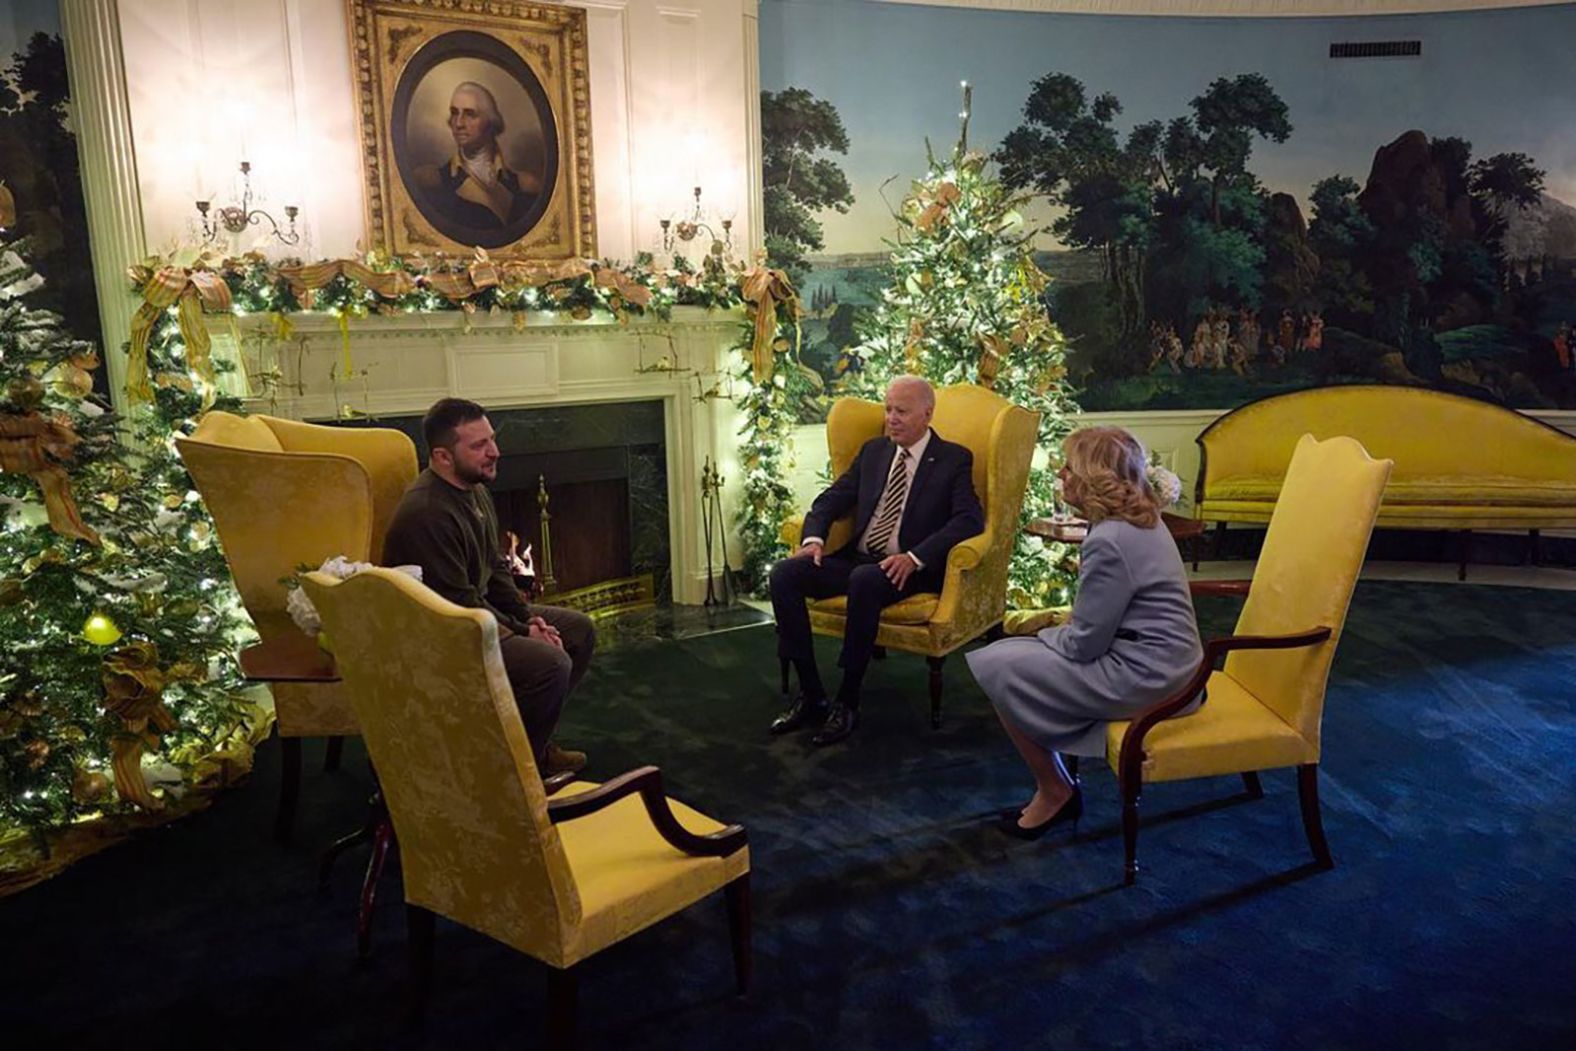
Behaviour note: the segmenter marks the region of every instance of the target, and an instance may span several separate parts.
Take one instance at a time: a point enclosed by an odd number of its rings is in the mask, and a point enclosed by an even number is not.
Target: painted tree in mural
[[[915,182],[896,217],[900,228],[890,257],[894,280],[875,309],[859,325],[862,342],[852,350],[851,387],[877,397],[891,376],[903,373],[921,374],[938,386],[977,381],[1041,415],[1039,440],[1043,448],[1057,450],[1077,411],[1066,379],[1065,344],[1045,305],[1046,276],[1033,261],[1032,230],[1026,227],[1021,209],[1025,201],[988,170],[985,156],[960,149],[943,159],[931,158],[926,176]],[[1009,601],[1019,609],[1064,603],[1076,571],[1065,546],[1044,544],[1021,533],[1010,571]],[[1032,469],[1023,512],[1025,519],[1046,512],[1054,503],[1054,477],[1049,467]]]
[[[1024,106],[1025,122],[1006,136],[996,154],[1007,186],[1040,192],[1064,210],[1051,229],[1065,245],[1099,253],[1106,282],[1103,298],[1070,300],[1061,316],[1073,331],[1108,349],[1099,366],[1107,373],[1142,372],[1151,362],[1145,334],[1148,321],[1155,316],[1177,319],[1200,314],[1212,306],[1257,305],[1266,257],[1260,234],[1265,224],[1267,194],[1247,167],[1255,137],[1283,142],[1292,131],[1287,108],[1266,79],[1258,73],[1218,79],[1191,102],[1192,115],[1138,124],[1121,140],[1113,124],[1123,107],[1110,92],[1090,99],[1082,82],[1067,74],[1051,73],[1036,81]]]
[[[69,304],[92,304],[95,295],[77,147],[68,119],[69,94],[63,45],[60,36],[35,32],[0,75],[0,158],[4,158],[4,175],[22,210],[19,227],[28,230],[33,264],[48,278],[48,284],[36,294],[39,306],[59,312],[67,310]],[[81,338],[97,341],[101,338],[96,310],[75,310],[66,322],[71,331]]]
[[[823,248],[822,228],[813,213],[829,208],[844,213],[855,201],[844,172],[826,153],[847,154],[849,143],[843,123],[834,106],[802,88],[790,87],[780,92],[761,92],[761,115],[763,158],[763,219],[768,255],[774,267],[784,270],[796,284],[802,284],[806,273],[805,253]]]
[[[1155,236],[1154,201],[1163,171],[1157,158],[1163,132],[1159,121],[1139,124],[1120,142],[1112,121],[1122,112],[1119,100],[1108,92],[1089,100],[1083,84],[1071,75],[1051,73],[1036,81],[1024,106],[1025,123],[1007,134],[996,154],[1003,182],[1012,189],[1034,189],[1065,209],[1051,225],[1051,232],[1066,245],[1098,253],[1107,285],[1107,302],[1115,313],[1114,340],[1127,341],[1142,329],[1144,318],[1143,294],[1147,256]]]
[[[4,242],[8,193],[0,188],[0,628],[0,840],[25,828],[41,840],[43,831],[97,811],[163,808],[167,791],[178,793],[218,769],[209,758],[244,717],[231,655],[239,607],[208,520],[168,442],[171,432],[200,405],[199,394],[177,382],[159,388],[156,406],[141,413],[130,443],[122,442],[117,420],[91,391],[99,357],[91,345],[68,336],[58,315],[28,305],[43,283],[28,261],[26,242]]]

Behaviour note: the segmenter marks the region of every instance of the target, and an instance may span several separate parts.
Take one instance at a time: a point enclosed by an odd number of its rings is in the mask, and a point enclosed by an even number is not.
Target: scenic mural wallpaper
[[[1052,316],[1068,342],[1068,370],[1084,410],[1226,409],[1269,394],[1324,384],[1380,382],[1433,387],[1527,409],[1576,409],[1576,32],[1576,3],[1503,11],[1363,18],[1231,19],[1051,14],[840,0],[762,0],[760,29],[766,222],[772,259],[793,273],[808,311],[802,357],[811,390],[833,392],[851,365],[861,319],[889,284],[895,208],[926,169],[927,145],[942,153],[957,141],[966,81],[969,143],[1025,201]],[[1417,42],[1394,57],[1332,57],[1332,45]]]
[[[35,306],[62,314],[73,336],[99,345],[101,335],[76,142],[70,119],[70,100],[57,0],[11,0],[0,6],[0,180],[13,197],[18,217],[16,229],[26,231],[29,256],[46,283],[33,295]],[[107,393],[105,370],[95,369],[94,382],[100,393]]]

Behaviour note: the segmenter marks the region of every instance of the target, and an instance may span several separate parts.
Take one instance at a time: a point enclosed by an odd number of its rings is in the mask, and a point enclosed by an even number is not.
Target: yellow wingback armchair
[[[286,611],[287,590],[280,582],[304,565],[315,566],[338,554],[355,561],[379,561],[383,538],[402,493],[418,472],[413,442],[399,430],[323,426],[261,415],[239,416],[215,410],[205,415],[192,436],[176,439],[179,452],[213,520],[241,598],[263,641],[300,632]],[[288,841],[299,791],[302,737],[354,735],[359,729],[342,684],[277,683],[272,686],[284,768],[275,837]],[[337,763],[337,741],[330,746],[329,765]]]
[[[1295,446],[1234,635],[1208,641],[1199,671],[1185,687],[1129,722],[1111,722],[1107,737],[1107,759],[1117,774],[1122,797],[1127,884],[1135,882],[1139,797],[1144,783],[1240,773],[1253,797],[1262,796],[1257,771],[1296,766],[1305,832],[1318,865],[1334,866],[1321,821],[1317,790],[1323,702],[1330,668],[1393,462],[1372,459],[1356,440],[1342,436],[1319,441],[1305,434]],[[1193,714],[1173,719],[1202,689],[1207,689],[1205,704]]]
[[[1022,501],[1035,448],[1039,416],[978,385],[955,385],[938,390],[932,427],[942,438],[969,448],[973,455],[973,484],[984,512],[985,531],[956,545],[949,554],[941,592],[916,593],[883,610],[876,645],[925,656],[930,669],[931,726],[940,727],[943,662],[946,656],[1001,622],[1005,611],[1008,569],[1018,530]],[[885,423],[882,404],[846,397],[833,404],[827,423],[828,448],[834,476],[845,472],[864,443],[881,434]],[[848,600],[843,596],[810,602],[811,629],[817,634],[842,637]],[[833,524],[826,539],[826,551],[836,551],[852,539],[853,519],[851,515]],[[792,550],[800,543],[803,518],[786,521],[780,536]],[[787,665],[782,665],[786,693]]]
[[[727,890],[738,990],[744,992],[749,980],[749,857],[744,828],[727,826],[664,796],[659,770],[646,766],[601,785],[579,782],[548,800],[502,663],[496,621],[488,612],[456,606],[401,572],[375,568],[341,582],[321,573],[306,574],[303,586],[319,611],[379,778],[400,846],[418,1013],[429,985],[434,913],[468,926],[547,964],[551,970],[549,1048],[572,1043],[576,963],[721,889]]]

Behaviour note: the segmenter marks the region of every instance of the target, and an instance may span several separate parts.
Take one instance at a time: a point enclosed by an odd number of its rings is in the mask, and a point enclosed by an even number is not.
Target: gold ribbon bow
[[[774,370],[774,345],[777,326],[778,306],[785,304],[790,308],[797,334],[800,305],[796,291],[785,272],[759,264],[745,274],[740,293],[753,312],[754,332],[751,350],[752,373],[754,382],[758,385],[771,380]]]
[[[177,266],[166,266],[155,271],[145,266],[131,268],[132,279],[142,284],[143,302],[132,319],[126,390],[133,401],[151,402],[154,396],[147,358],[147,347],[153,325],[163,311],[178,303],[178,321],[188,360],[205,385],[205,406],[214,398],[215,377],[211,359],[211,339],[203,320],[204,309],[228,312],[231,308],[231,292],[221,275],[211,270],[190,270]]]
[[[605,266],[596,268],[594,282],[598,287],[612,291],[625,302],[643,308],[650,304],[652,296],[651,290],[615,267]],[[624,314],[615,306],[615,312],[620,320],[624,320]]]
[[[951,205],[961,198],[961,190],[951,181],[942,183],[937,189],[932,200],[915,221],[915,226],[921,231],[928,234],[946,217]]]
[[[70,459],[80,439],[68,421],[58,417],[46,418],[34,412],[20,416],[0,415],[0,471],[28,474],[42,491],[50,527],[60,535],[82,539],[97,546],[100,542],[98,535],[81,518],[63,462]]]
[[[162,692],[168,680],[158,665],[158,650],[151,641],[135,641],[119,648],[104,659],[105,710],[123,720],[125,732],[114,737],[111,746],[114,779],[119,796],[149,810],[160,810],[163,804],[152,795],[143,776],[140,761],[146,747],[158,748],[159,734],[173,731],[179,724],[162,702]]]

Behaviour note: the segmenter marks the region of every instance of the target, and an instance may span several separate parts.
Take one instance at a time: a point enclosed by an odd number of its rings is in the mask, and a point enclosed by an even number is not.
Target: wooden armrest
[[[1204,596],[1247,596],[1251,586],[1251,579],[1247,580],[1195,580],[1189,582],[1190,593],[1195,597]]]
[[[1181,689],[1142,712],[1132,720],[1123,738],[1118,761],[1118,776],[1122,784],[1136,783],[1130,779],[1140,776],[1144,737],[1156,725],[1173,716],[1191,703],[1204,689],[1210,676],[1225,655],[1234,650],[1303,648],[1321,643],[1331,638],[1332,630],[1327,627],[1319,627],[1302,632],[1273,636],[1227,636],[1206,641],[1200,667]]]
[[[673,814],[662,786],[660,770],[654,766],[645,766],[625,773],[591,791],[568,798],[548,801],[548,818],[554,824],[577,819],[598,811],[632,794],[639,794],[652,824],[666,842],[682,852],[695,856],[721,857],[730,855],[747,845],[747,833],[742,825],[731,825],[708,835],[697,835],[684,828]]]

